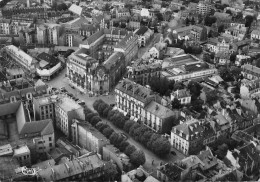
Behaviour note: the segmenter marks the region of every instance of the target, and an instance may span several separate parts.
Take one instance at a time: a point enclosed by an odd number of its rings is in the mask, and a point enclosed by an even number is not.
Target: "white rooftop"
[[[27,153],[31,153],[30,152],[29,148],[25,145],[23,146],[19,146],[19,148],[14,149],[14,156],[23,154]]]

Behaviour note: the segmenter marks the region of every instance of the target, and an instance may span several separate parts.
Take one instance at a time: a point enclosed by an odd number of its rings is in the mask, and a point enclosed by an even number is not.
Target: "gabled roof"
[[[109,70],[115,65],[116,65],[117,62],[123,60],[119,58],[121,58],[125,55],[124,54],[120,52],[115,52],[104,62],[103,63],[103,64],[107,70]]]
[[[12,114],[16,114],[17,111],[19,107],[22,103],[21,101],[17,101],[19,102],[10,103],[2,104],[0,105],[0,109],[1,113],[0,111],[0,116],[2,116]]]
[[[175,112],[174,112],[170,109],[154,101],[151,101],[145,108],[145,110],[149,112],[162,119],[168,118],[174,116],[175,116]]]
[[[141,27],[134,33],[138,35],[143,35],[144,34],[148,31],[148,27],[144,26]]]
[[[73,4],[69,7],[69,11],[70,11],[75,14],[80,15],[82,14],[82,10],[83,10],[81,7],[76,5],[77,4]]]
[[[54,133],[54,131],[53,124],[51,119],[46,119],[48,120],[34,121],[30,122],[26,122],[23,127],[19,134],[21,135],[33,133],[41,133],[41,135],[49,135]]]

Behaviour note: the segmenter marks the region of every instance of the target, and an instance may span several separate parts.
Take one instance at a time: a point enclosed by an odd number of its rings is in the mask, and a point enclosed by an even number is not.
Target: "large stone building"
[[[13,60],[17,63],[29,74],[33,76],[35,76],[36,72],[36,68],[38,67],[38,61],[34,58],[29,55],[19,48],[13,45],[9,45],[4,48],[4,57],[9,60]]]
[[[137,55],[138,49],[137,37],[133,34],[120,29],[111,30],[107,29],[102,29],[95,33],[88,38],[81,44],[79,48],[76,52],[72,53],[68,60],[67,65],[67,75],[72,84],[84,92],[88,91],[92,92],[96,94],[103,94],[111,91],[115,87],[117,83],[122,77],[126,70],[126,66],[129,65],[132,60]]]
[[[78,104],[73,100],[69,98],[65,97],[60,99],[55,103],[55,111],[56,117],[55,119],[56,127],[62,131],[65,135],[70,137],[71,135],[71,127],[72,121],[73,119],[77,119],[84,120],[85,118],[84,110],[83,107]]]
[[[72,134],[72,140],[75,144],[88,150],[89,151],[96,152],[102,155],[103,147],[110,143],[108,139],[101,133],[89,123],[75,119],[74,118],[73,123],[71,126]]]
[[[119,111],[124,113],[125,115],[129,114],[134,121],[139,121],[155,132],[164,133],[169,133],[171,126],[174,120],[178,118],[178,112],[173,111],[166,107],[156,101],[158,96],[154,94],[151,90],[145,87],[127,79],[123,79],[115,88],[116,102],[116,106]]]

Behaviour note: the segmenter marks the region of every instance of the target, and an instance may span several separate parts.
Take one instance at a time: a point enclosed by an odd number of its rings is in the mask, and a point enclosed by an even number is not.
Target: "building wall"
[[[46,135],[39,137],[33,139],[35,145],[35,149],[37,153],[50,152],[51,149],[55,148],[55,138],[54,133],[52,134]]]
[[[103,146],[102,160],[103,159],[105,161],[109,161],[111,160],[115,162],[121,171],[123,171],[123,165],[117,153],[115,153],[105,146]]]

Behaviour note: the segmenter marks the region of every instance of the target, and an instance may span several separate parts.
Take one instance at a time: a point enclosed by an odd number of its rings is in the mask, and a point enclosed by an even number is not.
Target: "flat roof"
[[[14,156],[17,155],[23,154],[26,153],[30,153],[30,151],[27,145],[23,145],[25,146],[19,146],[19,148],[15,148],[14,151]]]
[[[64,98],[57,102],[57,103],[59,106],[60,107],[65,111],[69,111],[82,108],[82,106],[81,106],[72,99],[65,97]]]

